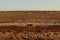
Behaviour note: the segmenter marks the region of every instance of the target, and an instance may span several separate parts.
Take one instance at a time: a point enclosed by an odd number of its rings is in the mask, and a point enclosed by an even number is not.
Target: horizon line
[[[0,11],[60,11],[60,9],[0,9]]]

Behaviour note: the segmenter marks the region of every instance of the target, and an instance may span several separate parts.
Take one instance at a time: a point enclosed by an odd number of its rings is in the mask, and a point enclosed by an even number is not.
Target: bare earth
[[[0,11],[0,20],[6,20],[4,21],[9,20],[9,21],[12,20],[60,20],[60,11]]]
[[[0,40],[60,40],[60,11],[0,11]],[[48,22],[54,23],[55,24],[59,23],[59,25],[53,25],[53,24],[50,25],[42,25],[39,23],[40,25],[37,24],[37,25],[34,25],[36,20],[40,22],[42,21],[44,23],[44,22],[47,22],[48,23]],[[27,20],[29,21],[29,20],[32,20],[32,22],[33,24],[28,23],[27,25],[26,23],[24,24],[25,26],[21,26],[20,24],[19,25],[13,25],[11,24],[11,25],[8,25],[8,23],[14,23],[14,24],[16,23],[17,24],[17,23],[21,23],[22,24],[22,22],[25,22]],[[22,22],[19,21],[24,20]],[[6,26],[7,23],[7,26]],[[3,25],[3,24],[5,24]],[[34,21],[35,20],[35,21]],[[40,21],[39,20],[40,20]],[[46,23],[45,23],[46,24]],[[26,25],[25,24],[26,24]]]

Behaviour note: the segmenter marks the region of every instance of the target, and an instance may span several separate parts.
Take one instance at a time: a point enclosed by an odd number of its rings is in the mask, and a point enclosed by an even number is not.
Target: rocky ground
[[[60,40],[60,11],[0,11],[0,40]],[[14,24],[8,24],[8,23],[14,23]],[[20,23],[20,24],[17,24],[17,23]],[[43,22],[45,25],[43,25]],[[51,23],[53,23],[52,25]],[[24,23],[24,24],[21,24]],[[38,23],[40,23],[38,24]],[[25,25],[23,26],[23,25]],[[28,22],[28,23],[27,23]],[[36,24],[35,24],[36,23]],[[47,23],[48,23],[48,24]],[[49,23],[50,23],[50,24]],[[47,25],[46,24],[47,24]],[[49,25],[48,25],[49,24]],[[50,24],[51,24],[51,25]],[[59,25],[58,25],[59,24]]]

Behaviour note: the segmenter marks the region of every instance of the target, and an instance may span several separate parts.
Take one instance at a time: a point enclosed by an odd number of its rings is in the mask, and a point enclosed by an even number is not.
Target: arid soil
[[[60,20],[60,11],[1,11],[0,14],[0,21],[5,21],[3,20],[8,21],[10,21],[15,20],[13,21],[20,20],[49,20],[47,21],[54,20]]]
[[[3,23],[20,23],[25,22],[26,19],[27,20],[38,20],[36,21],[40,20],[44,23],[44,22],[48,22],[46,23],[51,22],[55,24],[59,23],[60,24],[60,11],[0,11],[0,36],[0,40],[60,40],[60,25],[53,25],[54,24],[50,25],[38,25],[28,24],[24,26],[22,25],[23,26],[19,25],[1,25]],[[21,22],[20,21],[20,20],[24,20]],[[35,22],[33,21],[32,22],[35,24]],[[42,20],[43,20],[44,21],[42,21]],[[27,23],[25,23],[25,24],[26,24]]]

